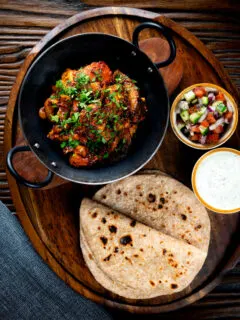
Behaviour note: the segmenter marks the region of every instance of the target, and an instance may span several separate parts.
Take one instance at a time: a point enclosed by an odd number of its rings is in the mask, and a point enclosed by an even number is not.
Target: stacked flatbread
[[[96,193],[93,200],[83,199],[80,210],[80,243],[85,261],[96,280],[107,289],[121,296],[132,299],[146,299],[181,291],[189,285],[202,267],[207,255],[210,237],[210,222],[207,211],[197,200],[191,190],[176,180],[164,175],[156,174],[144,174],[130,177],[118,182],[105,186]]]

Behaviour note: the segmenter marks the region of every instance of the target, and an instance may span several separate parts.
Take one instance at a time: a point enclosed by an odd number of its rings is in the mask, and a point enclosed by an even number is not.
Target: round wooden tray
[[[188,288],[177,294],[146,300],[131,300],[120,297],[106,290],[97,283],[84,263],[79,244],[79,206],[83,196],[92,196],[98,187],[78,185],[71,183],[67,183],[51,189],[43,190],[29,189],[18,184],[8,173],[8,179],[14,202],[22,225],[37,251],[54,271],[68,284],[75,290],[86,297],[110,307],[117,308],[138,313],[156,313],[170,311],[187,305],[203,297],[219,283],[224,272],[232,268],[240,257],[240,250],[238,232],[240,225],[240,219],[238,214],[228,215],[222,215],[209,212],[212,227],[209,253],[203,268]],[[23,64],[11,93],[6,117],[5,130],[5,153],[22,138],[17,117],[16,101],[21,83],[28,68],[35,57],[43,50],[53,43],[63,38],[77,33],[92,32],[102,32],[116,35],[131,41],[132,32],[135,26],[147,19],[154,19],[168,27],[175,40],[178,50],[178,55],[182,56],[183,75],[177,90],[172,95],[171,100],[180,91],[191,84],[203,82],[210,82],[215,83],[223,87],[239,101],[238,93],[221,65],[210,51],[194,36],[184,28],[167,18],[154,13],[136,9],[115,7],[86,11],[74,16],[47,34],[33,49]],[[161,148],[145,169],[158,169],[171,175],[190,187],[191,171],[196,161],[204,152],[190,149],[179,141],[169,127]],[[226,146],[237,148],[240,144],[240,137],[235,133]],[[147,30],[141,34],[142,39],[159,36],[155,31]]]

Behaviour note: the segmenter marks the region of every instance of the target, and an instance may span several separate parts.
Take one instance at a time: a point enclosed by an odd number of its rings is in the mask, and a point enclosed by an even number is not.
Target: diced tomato
[[[220,125],[214,130],[213,131],[214,133],[219,134],[223,132],[223,127],[224,126]]]
[[[215,133],[212,133],[208,135],[207,138],[207,143],[214,143],[218,142],[219,138],[219,134]]]
[[[199,125],[194,125],[196,126],[192,126],[190,130],[193,132],[199,133],[200,132]]]
[[[188,111],[189,111],[189,114],[191,114],[199,111],[198,107],[195,105],[191,107],[190,107]]]
[[[210,124],[212,124],[216,122],[216,118],[215,120],[214,116],[212,112],[209,112],[206,118],[206,121]]]
[[[220,91],[216,97],[216,100],[225,101],[225,98],[223,93],[221,92]]]
[[[190,137],[190,140],[195,141],[199,141],[201,135],[197,133],[194,134],[194,135]]]
[[[206,96],[206,90],[202,87],[197,87],[193,90],[195,94],[198,98],[202,98],[205,94]]]
[[[209,123],[205,118],[205,120],[201,122],[201,125],[205,127],[205,128],[209,127]]]
[[[224,118],[228,120],[229,121],[232,119],[233,113],[229,111],[224,114]]]

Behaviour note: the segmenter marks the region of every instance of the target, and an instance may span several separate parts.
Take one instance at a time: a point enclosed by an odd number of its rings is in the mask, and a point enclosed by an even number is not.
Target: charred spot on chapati
[[[102,195],[102,199],[106,199],[108,197],[105,195],[106,194]]]
[[[138,254],[134,254],[134,258],[135,256],[136,258],[140,256]]]
[[[143,195],[142,191],[141,193],[140,191],[139,196],[142,197]]]
[[[132,244],[132,237],[129,235],[127,235],[120,238],[120,242],[123,246],[124,245]]]
[[[155,283],[151,280],[149,281],[152,286],[155,286]]]
[[[109,226],[109,231],[112,233],[116,233],[117,231],[117,227],[113,226],[115,225],[110,225],[112,226]]]
[[[90,260],[93,260],[93,258],[91,254],[88,255]]]
[[[161,197],[160,200],[160,201],[163,205],[165,202],[165,198]]]
[[[155,202],[156,198],[156,196],[154,194],[150,193],[149,192],[147,199],[150,203],[151,203]]]
[[[142,248],[138,249],[142,252],[144,251]]]
[[[121,194],[121,190],[119,189],[117,189],[116,194],[120,195]]]
[[[136,185],[136,189],[139,190],[141,189],[141,185]]]
[[[107,221],[105,217],[104,216],[101,220],[101,221],[104,225]]]
[[[100,239],[104,245],[106,245],[108,241],[108,239],[106,237],[102,236],[101,235]]]
[[[116,247],[115,246],[114,253],[118,253],[119,249],[120,248]]]
[[[125,197],[126,196],[129,194],[126,192],[123,193]]]
[[[163,255],[165,255],[167,251],[168,250],[164,249],[162,251]]]
[[[176,284],[171,284],[171,288],[173,289],[177,289],[178,287],[178,285]]]
[[[132,220],[130,224],[131,227],[135,227],[136,225],[136,220]]]
[[[98,214],[96,211],[92,214],[92,218],[96,218]]]
[[[158,209],[162,209],[163,207],[162,203],[161,205],[160,203],[158,206]]]
[[[125,255],[125,258],[128,262],[129,260],[129,264],[130,262],[132,265],[132,263],[131,259],[126,256]]]
[[[184,221],[187,220],[187,216],[185,214],[181,214],[182,221],[183,219]]]
[[[200,224],[196,226],[195,229],[197,232],[202,226]]]
[[[109,261],[111,257],[111,254],[108,255],[108,256],[103,259],[103,261]]]

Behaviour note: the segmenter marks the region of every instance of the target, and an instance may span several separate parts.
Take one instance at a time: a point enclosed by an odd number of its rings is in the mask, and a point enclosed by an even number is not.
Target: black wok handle
[[[18,173],[13,166],[13,162],[12,162],[14,154],[21,152],[31,151],[30,147],[28,146],[16,146],[13,148],[8,152],[6,161],[8,170],[9,170],[13,177],[20,183],[28,187],[33,188],[41,188],[49,184],[51,181],[53,177],[53,174],[49,169],[48,174],[44,181],[40,182],[33,183],[28,181],[18,174]]]
[[[138,37],[139,37],[139,33],[144,29],[148,28],[152,28],[162,32],[162,33],[165,37],[167,40],[170,47],[170,54],[168,58],[164,61],[159,62],[155,63],[156,67],[159,68],[164,67],[168,65],[175,59],[176,55],[176,47],[175,43],[173,39],[169,33],[168,29],[161,24],[160,23],[152,22],[144,22],[136,27],[133,33],[133,38],[132,42],[135,46],[139,48]]]

